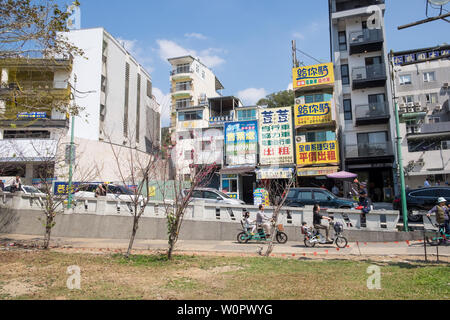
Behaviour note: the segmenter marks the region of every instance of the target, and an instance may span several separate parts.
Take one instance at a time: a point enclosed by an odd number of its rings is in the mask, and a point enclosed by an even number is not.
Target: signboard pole
[[[69,175],[68,196],[68,209],[72,208],[71,207],[72,199],[72,176],[73,172],[72,167],[73,163],[72,162],[73,157],[72,157],[74,141],[74,131],[75,117],[76,116],[72,115],[71,130],[70,155],[69,153]],[[74,75],[74,90],[76,94],[76,89],[77,79],[76,75]],[[75,101],[75,97],[74,95],[74,99]]]

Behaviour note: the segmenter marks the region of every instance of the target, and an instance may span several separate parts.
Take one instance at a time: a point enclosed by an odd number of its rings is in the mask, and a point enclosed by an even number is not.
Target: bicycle
[[[252,240],[257,241],[270,241],[270,235],[266,235],[264,230],[260,227],[257,231],[253,236],[250,231],[252,229],[248,228],[245,228],[245,227],[242,221],[241,220],[242,231],[237,236],[237,241],[240,243],[247,243]],[[277,242],[281,244],[285,244],[288,240],[288,238],[287,234],[283,232],[284,228],[282,224],[278,224],[280,225],[277,225],[276,234],[276,238]]]
[[[433,237],[426,236],[425,239],[429,245],[430,244],[432,246],[438,246],[443,244],[445,240],[446,241],[450,241],[447,239],[450,239],[450,234],[446,234],[444,225],[434,224],[430,218],[430,217],[427,216],[427,217],[432,225],[439,229],[438,230],[436,233],[440,235],[439,236]]]

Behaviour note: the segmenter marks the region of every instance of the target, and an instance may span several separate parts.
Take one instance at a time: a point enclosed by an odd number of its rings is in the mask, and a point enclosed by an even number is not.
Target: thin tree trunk
[[[44,248],[46,251],[49,247],[51,237],[51,233],[53,222],[53,218],[51,214],[47,214],[46,223],[46,227],[44,239]]]
[[[126,255],[127,259],[130,256],[131,252],[134,242],[135,237],[138,229],[138,219],[136,216],[133,221],[132,235],[131,235],[129,244]]]

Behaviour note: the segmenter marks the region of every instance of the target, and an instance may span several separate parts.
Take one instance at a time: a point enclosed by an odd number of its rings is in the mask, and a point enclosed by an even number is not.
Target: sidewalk
[[[424,256],[424,249],[423,242],[415,241],[407,243],[406,241],[395,243],[376,243],[372,242],[366,243],[349,243],[349,247],[344,249],[339,249],[334,245],[318,245],[313,248],[306,248],[302,242],[289,242],[283,245],[276,243],[273,253],[277,255],[287,255],[294,256],[311,255],[318,256],[323,255],[344,256],[348,255],[375,256],[387,256],[391,257],[400,256]],[[183,241],[181,240],[177,242],[176,251],[189,253],[194,252],[244,254],[256,254],[261,247],[265,247],[263,243],[256,243],[240,244],[236,242],[228,241]],[[61,249],[67,248],[76,249],[90,249],[96,251],[105,251],[126,250],[128,246],[128,240],[97,239],[75,238],[66,238],[57,237],[52,238],[51,247]],[[24,243],[28,244],[37,243],[42,244],[42,237],[25,235],[9,234],[0,234],[0,247],[7,247],[14,243]],[[167,249],[167,240],[135,240],[133,250],[146,250],[155,251]],[[427,254],[431,256],[435,256],[437,247],[441,258],[450,258],[450,246],[446,246],[432,247],[427,245]]]

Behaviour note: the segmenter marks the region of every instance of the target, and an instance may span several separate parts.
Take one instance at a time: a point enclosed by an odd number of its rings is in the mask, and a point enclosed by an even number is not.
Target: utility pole
[[[73,149],[74,143],[74,133],[75,117],[76,116],[72,115],[71,128],[71,138],[69,156],[69,173],[68,194],[68,209],[72,208],[71,207],[72,201],[72,173],[73,175],[72,168],[73,165],[72,160],[72,155],[74,155],[74,147]],[[75,96],[76,92],[77,78],[76,74],[74,74],[74,96],[73,94],[74,100],[74,104],[75,102]]]
[[[297,55],[296,51],[297,53],[296,44],[296,40],[292,40],[292,52],[293,64],[293,68],[298,68],[299,66],[299,64],[297,59]]]
[[[404,227],[404,231],[407,232],[409,231],[408,226],[408,213],[406,199],[406,193],[404,173],[402,154],[401,146],[402,142],[402,138],[400,134],[399,118],[398,105],[398,100],[396,94],[396,86],[395,82],[396,78],[396,75],[393,52],[391,51],[390,55],[391,57],[390,61],[392,72],[393,93],[394,99],[394,106],[396,127],[397,137],[397,153],[398,163],[397,165],[400,178],[400,190],[402,210],[403,215]]]

